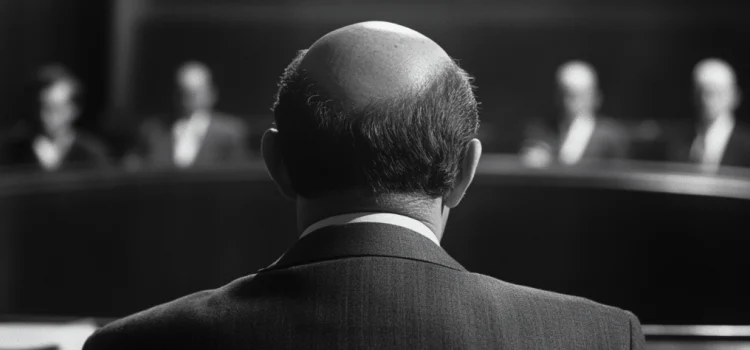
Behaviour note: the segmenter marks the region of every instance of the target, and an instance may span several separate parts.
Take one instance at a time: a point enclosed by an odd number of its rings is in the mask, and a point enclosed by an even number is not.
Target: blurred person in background
[[[17,104],[21,120],[9,133],[0,146],[0,162],[3,166],[14,167],[20,170],[27,169],[54,171],[75,168],[94,168],[106,166],[109,162],[105,148],[97,139],[77,128],[75,123],[81,114],[83,93],[81,83],[61,65],[49,65],[40,69],[29,86],[23,92]]]
[[[248,126],[239,118],[219,112],[214,109],[218,96],[218,92],[213,80],[211,70],[201,62],[187,62],[177,70],[176,81],[178,90],[177,99],[177,111],[166,122],[162,119],[156,118],[145,121],[140,127],[136,146],[125,158],[125,166],[129,169],[137,169],[143,167],[174,167],[183,168],[213,166],[224,164],[238,164],[248,160]]]
[[[590,64],[580,61],[571,61],[562,65],[557,72],[557,81],[561,114],[554,120],[532,122],[527,128],[520,154],[522,162],[528,166],[537,167],[544,167],[552,164],[575,165],[587,160],[599,160],[624,158],[628,151],[628,135],[623,126],[611,119],[598,114],[602,101],[602,95],[599,89],[597,74]]]
[[[750,166],[750,128],[737,120],[734,113],[741,101],[741,94],[734,71],[728,63],[722,60],[714,58],[709,58],[698,63],[694,68],[693,75],[695,98],[698,119],[694,124],[683,128],[673,137],[674,141],[671,153],[671,157],[673,161],[694,163],[699,165],[702,170],[709,172],[715,172],[722,166],[737,166],[746,167]]]

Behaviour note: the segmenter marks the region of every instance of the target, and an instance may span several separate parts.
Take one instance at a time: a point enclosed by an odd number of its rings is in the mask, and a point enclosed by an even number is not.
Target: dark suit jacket
[[[750,128],[746,125],[736,120],[735,126],[731,134],[721,161],[721,165],[727,166],[750,167]],[[686,124],[675,124],[669,125],[666,134],[669,140],[669,145],[668,156],[671,161],[680,162],[694,162],[690,157],[691,148],[697,135],[697,131],[694,125],[685,123]]]
[[[248,150],[247,133],[247,126],[241,120],[236,117],[214,112],[212,116],[205,136],[194,161],[191,167],[208,167],[223,164],[236,164],[247,160]],[[152,119],[144,122],[140,128],[136,147],[127,158],[131,162],[136,162],[140,165],[159,168],[173,167],[174,139],[172,130],[173,124],[164,123],[157,119]]]
[[[61,171],[82,169],[107,168],[110,164],[105,147],[95,138],[79,130],[68,152],[64,157],[60,166],[56,171]],[[14,137],[4,141],[0,147],[0,165],[4,167],[11,167],[15,170],[40,171],[43,169],[33,149],[34,136],[29,135],[22,137]]]
[[[608,117],[598,116],[596,119],[594,130],[583,154],[582,160],[596,160],[619,159],[624,158],[628,155],[629,142],[627,129],[616,121]],[[537,144],[544,144],[554,155],[558,155],[563,141],[563,136],[559,126],[556,123],[539,121],[534,121],[527,128],[524,143],[525,146]]]
[[[119,320],[101,329],[87,341],[84,350],[121,349],[333,349],[642,349],[644,342],[638,319],[631,313],[584,299],[519,286],[467,271],[441,248],[423,236],[399,226],[373,223],[358,223],[320,229],[301,239],[274,265],[215,290],[202,291]]]

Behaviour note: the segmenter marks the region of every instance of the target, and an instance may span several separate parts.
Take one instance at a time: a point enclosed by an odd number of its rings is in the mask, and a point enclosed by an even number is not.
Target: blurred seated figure
[[[558,68],[557,77],[562,111],[558,119],[553,121],[538,121],[531,123],[527,129],[520,156],[524,164],[535,167],[543,167],[555,163],[566,165],[574,165],[588,159],[602,159],[621,158],[626,156],[628,149],[627,133],[622,125],[611,119],[597,114],[602,98],[598,85],[596,73],[592,66],[582,61],[571,61]]]
[[[241,163],[247,159],[248,151],[248,129],[246,124],[239,118],[215,111],[214,107],[217,100],[217,90],[214,84],[211,71],[204,64],[196,62],[188,62],[177,70],[178,100],[178,111],[167,120],[156,118],[145,121],[140,128],[136,148],[125,158],[125,166],[130,169],[136,169],[142,167],[175,167],[182,168],[208,166],[223,164]]]
[[[709,172],[717,171],[722,165],[750,167],[750,129],[735,118],[734,112],[740,103],[741,93],[736,81],[735,73],[729,64],[722,60],[711,58],[699,62],[694,69],[693,74],[698,119],[696,123],[683,127],[678,127],[672,138],[671,157],[673,161],[694,163],[699,164],[702,170]]]
[[[50,65],[39,70],[32,83],[23,93],[19,102],[19,112],[22,119],[8,134],[0,147],[0,163],[5,167],[16,167],[20,169],[31,169],[53,171],[74,168],[93,168],[108,165],[107,154],[103,145],[93,137],[76,128],[75,123],[81,112],[82,87],[75,77],[60,66]]]

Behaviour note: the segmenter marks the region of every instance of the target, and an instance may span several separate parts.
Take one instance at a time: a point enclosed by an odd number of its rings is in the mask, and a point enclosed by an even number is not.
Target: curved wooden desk
[[[586,297],[634,311],[646,325],[750,325],[750,305],[743,284],[750,266],[748,216],[750,212],[750,175],[739,169],[716,176],[703,175],[679,166],[652,164],[613,164],[606,168],[555,169],[537,170],[520,167],[513,158],[486,155],[474,185],[460,207],[452,213],[443,243],[444,248],[468,269],[512,282]],[[108,317],[121,316],[197,290],[216,287],[271,263],[296,239],[293,204],[282,199],[259,163],[246,168],[183,172],[103,173],[44,175],[9,175],[0,180],[0,286],[0,313]]]

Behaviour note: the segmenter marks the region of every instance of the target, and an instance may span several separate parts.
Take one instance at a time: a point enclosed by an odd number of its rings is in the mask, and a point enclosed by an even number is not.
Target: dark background
[[[175,66],[188,59],[204,60],[213,68],[221,91],[220,109],[246,117],[258,133],[271,122],[270,110],[278,76],[297,50],[308,47],[314,40],[337,27],[363,20],[388,20],[409,26],[435,39],[475,77],[482,108],[482,134],[486,152],[514,152],[520,140],[520,131],[527,119],[554,115],[554,72],[559,65],[569,59],[586,59],[598,69],[605,98],[603,113],[625,120],[692,118],[691,72],[695,62],[707,57],[722,57],[735,67],[742,86],[750,74],[750,50],[746,49],[750,28],[750,6],[729,0],[655,1],[537,0],[407,1],[264,1],[136,0],[0,1],[0,95],[11,97],[41,63],[63,62],[82,78],[89,89],[89,113],[82,121],[83,126],[106,134],[115,148],[122,147],[138,121],[151,114],[170,109]],[[0,126],[9,126],[17,119],[12,110],[13,98],[0,99]],[[740,119],[749,122],[745,105],[738,112]]]
[[[80,119],[83,126],[96,130],[100,116],[107,108],[109,90],[110,46],[113,42],[111,33],[113,1],[108,0],[1,0],[0,5],[0,131],[6,130],[18,121],[19,115],[16,111],[15,101],[36,70],[43,64],[52,63],[63,64],[76,74],[86,85],[87,105],[86,114]]]
[[[555,114],[554,77],[556,68],[567,59],[585,59],[599,69],[605,97],[604,113],[622,119],[692,118],[691,90],[692,68],[700,59],[712,56],[722,57],[735,66],[740,78],[750,75],[750,56],[745,48],[750,29],[746,19],[748,11],[719,2],[631,1],[413,1],[408,3],[364,1],[350,2],[323,1],[315,2],[287,1],[275,6],[254,5],[248,2],[223,1],[226,5],[199,2],[153,1],[155,8],[136,25],[140,32],[135,36],[131,104],[135,112],[143,113],[168,107],[159,91],[168,90],[172,81],[172,69],[181,61],[190,57],[204,60],[214,67],[223,90],[222,108],[267,122],[276,80],[298,49],[305,48],[326,32],[347,24],[370,19],[389,20],[414,28],[437,41],[475,77],[479,98],[482,103],[483,138],[488,151],[514,152],[524,120]]]
[[[11,97],[36,67],[45,62],[57,61],[68,65],[88,86],[91,113],[82,121],[83,125],[108,134],[127,134],[141,118],[170,109],[175,66],[188,59],[204,60],[213,68],[221,91],[220,109],[247,117],[258,133],[272,121],[269,113],[277,78],[298,49],[307,47],[323,34],[338,27],[363,20],[388,20],[409,26],[435,39],[475,77],[479,98],[483,105],[483,137],[486,151],[514,152],[525,120],[554,114],[554,72],[559,65],[569,59],[586,59],[598,69],[605,96],[604,113],[625,120],[692,118],[691,71],[697,60],[712,56],[723,58],[735,67],[742,86],[750,74],[750,55],[746,38],[750,35],[749,6],[735,1],[670,1],[522,0],[423,1],[278,1],[122,0],[0,1],[0,50],[4,53],[0,59],[0,94]],[[0,100],[0,123],[7,126],[13,122],[12,99]],[[746,105],[738,111],[739,119],[748,121]]]

